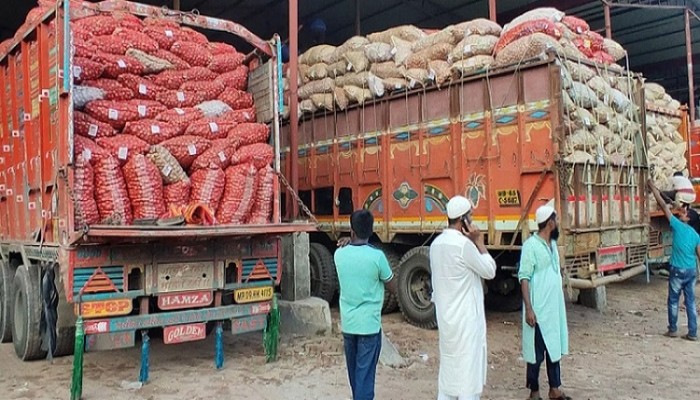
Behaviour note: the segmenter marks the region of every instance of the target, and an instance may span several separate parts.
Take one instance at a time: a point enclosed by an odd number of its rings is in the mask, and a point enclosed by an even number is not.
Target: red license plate
[[[158,307],[162,310],[170,310],[190,308],[196,308],[208,306],[213,302],[213,291],[193,291],[191,292],[185,292],[161,295],[158,298]]]
[[[180,325],[165,327],[163,333],[163,339],[165,344],[174,344],[202,340],[206,338],[206,323],[194,323],[192,324]]]

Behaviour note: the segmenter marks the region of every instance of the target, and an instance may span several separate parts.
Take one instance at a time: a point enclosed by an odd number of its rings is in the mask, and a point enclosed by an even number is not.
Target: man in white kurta
[[[496,272],[496,263],[485,248],[482,235],[476,226],[471,224],[472,205],[469,200],[461,196],[456,196],[447,203],[447,213],[450,225],[434,240],[430,247],[430,261],[433,293],[439,332],[440,364],[438,390],[438,400],[478,400],[485,384],[487,371],[487,344],[483,286],[481,279],[493,279]]]

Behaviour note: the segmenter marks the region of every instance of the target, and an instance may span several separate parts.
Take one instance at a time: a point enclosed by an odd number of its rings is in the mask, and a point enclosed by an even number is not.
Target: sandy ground
[[[84,398],[125,400],[148,399],[334,399],[349,399],[341,339],[337,332],[330,337],[307,339],[286,339],[282,345],[280,361],[265,365],[259,334],[226,337],[226,362],[224,370],[216,371],[213,366],[214,342],[210,340],[170,347],[153,340],[151,361],[151,381],[140,390],[125,389],[121,383],[137,380],[139,349],[86,354]],[[697,373],[700,369],[700,344],[661,336],[665,329],[666,279],[657,277],[647,286],[642,276],[608,288],[609,310],[604,314],[573,304],[568,304],[571,353],[563,362],[563,382],[567,393],[575,399],[661,399],[700,398],[700,388],[697,384]],[[399,313],[384,317],[384,329],[398,348],[412,362],[407,368],[395,369],[379,366],[377,379],[377,399],[435,399],[438,363],[437,332],[418,329],[406,324]],[[489,376],[483,399],[524,399],[528,395],[524,385],[524,363],[519,358],[520,340],[519,313],[506,314],[490,313],[488,317],[489,353]],[[46,361],[23,363],[17,360],[10,345],[0,345],[0,399],[67,399],[72,357],[55,360],[52,366]],[[684,314],[678,324],[682,332],[687,330]],[[544,367],[540,381],[546,387]]]

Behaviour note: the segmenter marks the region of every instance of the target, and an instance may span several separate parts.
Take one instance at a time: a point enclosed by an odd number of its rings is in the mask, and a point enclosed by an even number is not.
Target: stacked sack
[[[274,157],[273,148],[268,144],[269,130],[268,125],[256,123],[256,114],[252,95],[247,92],[248,68],[244,63],[245,56],[228,44],[211,42],[202,34],[168,19],[151,18],[142,19],[127,13],[116,12],[80,18],[76,15],[71,21],[73,39],[74,129],[76,220],[79,224],[105,224],[128,225],[137,220],[150,220],[185,214],[187,209],[204,210],[210,221],[224,224],[269,223],[272,206],[274,172],[270,166]],[[235,216],[230,215],[230,208],[235,207]],[[247,174],[241,182],[241,170]]]

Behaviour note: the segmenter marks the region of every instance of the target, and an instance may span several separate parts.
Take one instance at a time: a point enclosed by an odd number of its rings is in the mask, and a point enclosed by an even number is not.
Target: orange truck
[[[375,217],[375,244],[383,249],[398,276],[398,299],[387,296],[384,306],[385,313],[399,306],[409,323],[426,328],[437,327],[432,301],[428,244],[446,225],[445,207],[449,198],[458,194],[467,196],[475,204],[474,221],[485,235],[487,246],[499,265],[496,278],[487,282],[487,307],[514,311],[522,305],[517,277],[519,254],[523,241],[535,231],[534,212],[540,206],[553,200],[561,222],[560,252],[566,287],[581,289],[581,301],[592,306],[601,306],[602,286],[645,272],[649,220],[645,191],[647,171],[643,136],[638,133],[634,161],[627,165],[566,162],[561,145],[564,139],[561,66],[553,57],[465,77],[442,88],[431,87],[393,94],[343,111],[319,112],[301,119],[299,127],[299,195],[319,221],[320,231],[312,233],[310,250],[312,294],[332,300],[337,289],[332,256],[336,238],[349,232],[349,215],[356,208],[370,209]],[[644,133],[644,93],[636,92],[632,97]],[[290,169],[289,147],[285,142],[287,127],[283,127],[283,169]]]
[[[79,398],[82,375],[82,353],[134,346],[138,331],[142,346],[141,381],[148,379],[148,329],[162,328],[165,343],[178,343],[202,339],[213,329],[216,333],[216,366],[223,366],[222,329],[235,333],[266,330],[271,313],[276,312],[275,290],[282,275],[281,239],[290,233],[309,230],[312,225],[282,223],[280,216],[278,175],[275,175],[272,223],[254,225],[107,226],[98,224],[87,226],[76,223],[73,193],[75,170],[73,119],[73,85],[70,16],[120,13],[161,18],[206,32],[221,31],[240,36],[268,58],[251,71],[248,90],[254,95],[259,121],[272,125],[272,143],[278,148],[279,99],[277,53],[278,41],[264,41],[233,22],[123,1],[92,2],[60,2],[47,9],[5,46],[0,56],[0,303],[0,340],[13,343],[17,356],[24,361],[75,353],[73,398]],[[266,341],[269,353],[277,351],[274,337]]]

